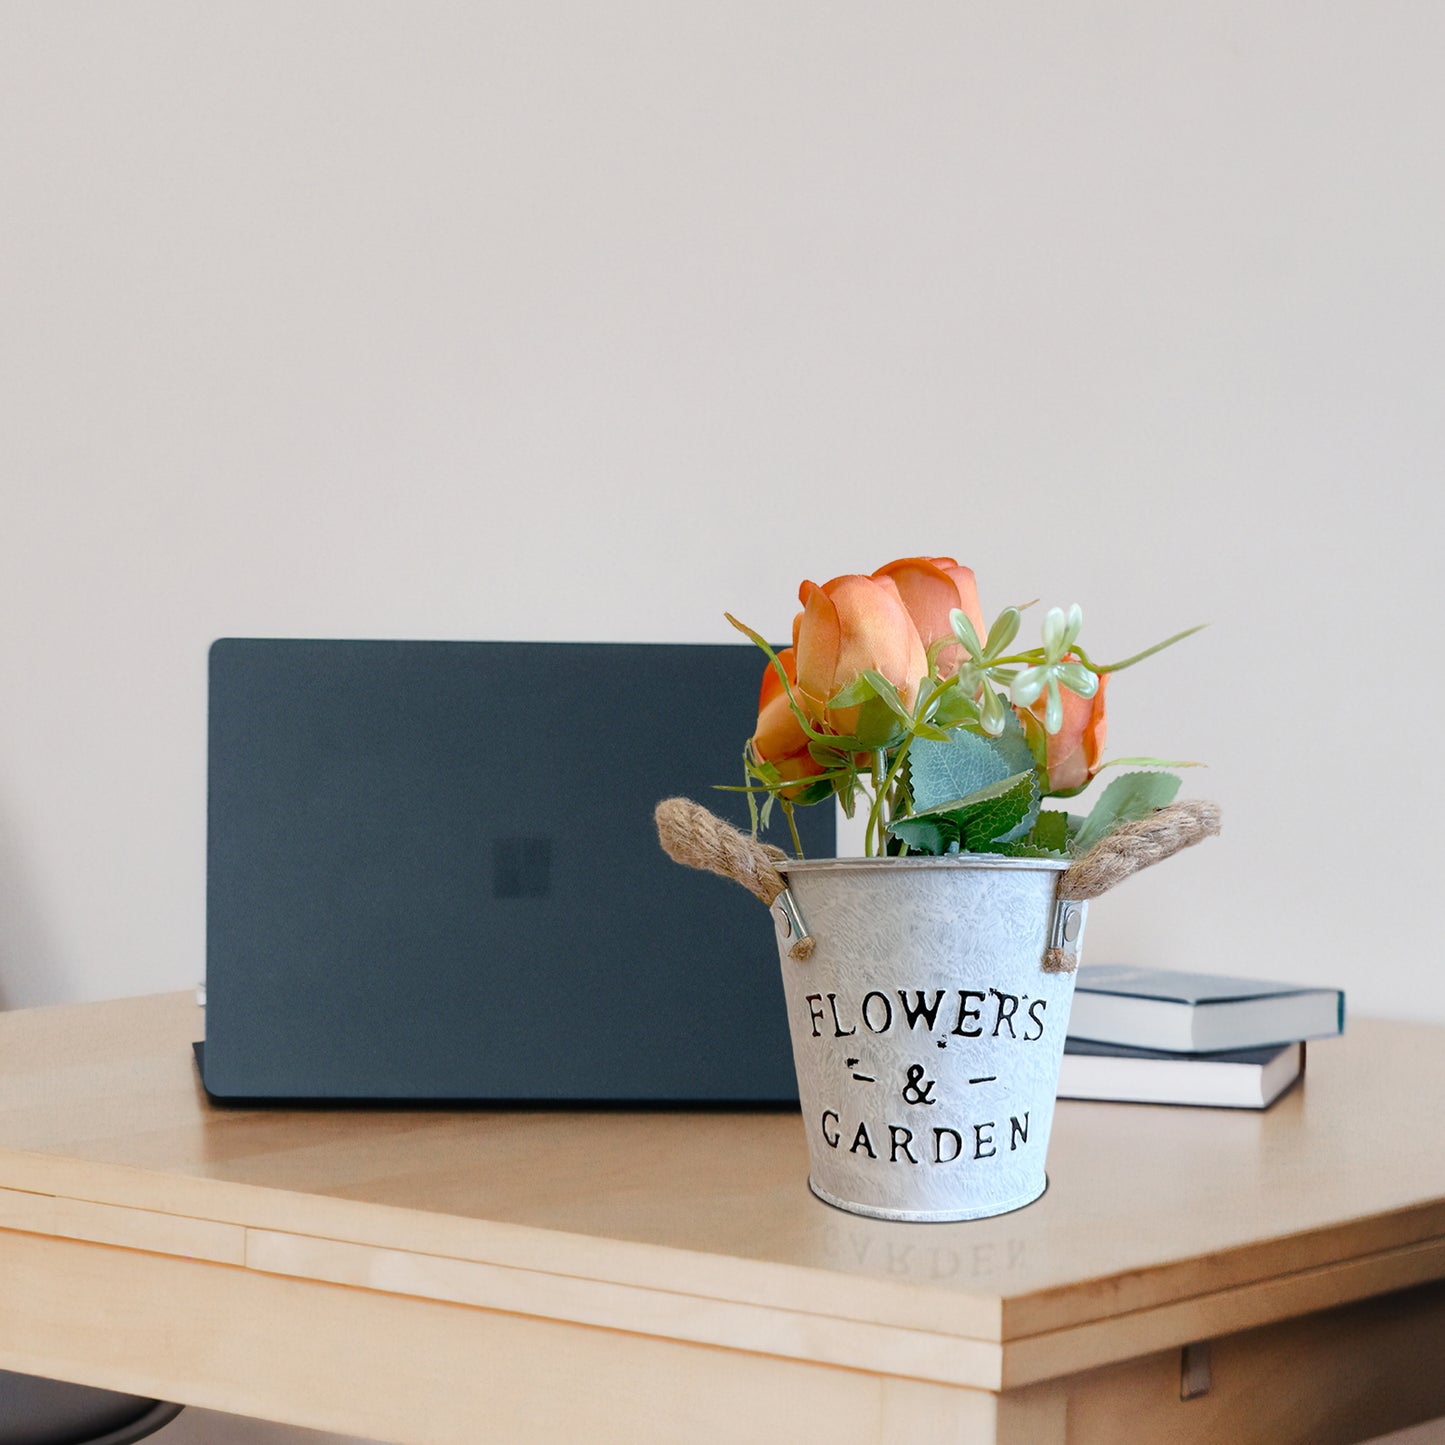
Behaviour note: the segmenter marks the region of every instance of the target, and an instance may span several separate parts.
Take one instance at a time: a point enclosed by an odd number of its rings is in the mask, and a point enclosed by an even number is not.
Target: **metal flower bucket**
[[[821,1200],[859,1214],[900,1221],[968,1220],[1005,1213],[1038,1199],[1046,1187],[1045,1161],[1087,904],[1132,873],[1219,831],[1218,808],[1207,802],[1176,803],[1109,835],[1078,861],[971,855],[799,861],[749,838],[688,799],[669,799],[657,806],[657,823],[663,847],[676,860],[736,879],[773,909],[810,1163],[810,1187]]]
[[[810,1159],[810,1187],[817,1196],[844,1209],[879,1218],[914,1221],[964,1220],[1006,1213],[1038,1198],[1046,1188],[1045,1162],[1075,974],[1045,970],[1041,963],[1053,940],[1067,940],[1071,965],[1080,944],[1087,905],[1054,897],[1063,862],[966,856],[792,861],[777,865],[789,891],[774,907],[793,1051]],[[816,942],[806,960],[790,956],[801,926]]]

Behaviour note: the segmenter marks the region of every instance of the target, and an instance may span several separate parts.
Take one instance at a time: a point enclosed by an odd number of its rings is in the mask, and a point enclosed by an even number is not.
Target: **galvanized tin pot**
[[[1046,1187],[1045,1160],[1087,904],[1134,873],[1220,832],[1220,809],[1204,799],[1178,802],[1116,828],[1077,860],[1026,860],[984,855],[795,861],[743,834],[689,799],[669,798],[654,810],[660,843],[675,861],[733,878],[771,908],[776,922],[795,1062],[810,1150],[812,1190],[823,1200],[860,1214],[907,1221],[972,1219],[1006,1212],[1036,1200]]]
[[[966,1220],[1005,1213],[1038,1199],[1046,1187],[1045,1162],[1086,903],[1055,901],[1061,861],[959,856],[788,861],[777,865],[788,886],[774,908],[794,1056],[810,1156],[810,1187],[820,1199],[858,1214],[904,1221]],[[1041,962],[1050,946],[1068,948],[1070,972],[1045,972]],[[803,930],[815,940],[811,955],[799,962],[794,942]]]

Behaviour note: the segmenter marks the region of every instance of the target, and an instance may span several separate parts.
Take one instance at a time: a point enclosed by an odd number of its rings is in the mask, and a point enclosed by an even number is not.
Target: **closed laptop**
[[[741,750],[753,727],[763,658],[752,646],[711,645],[221,639],[210,652],[207,1004],[202,1064],[205,1088],[218,1099],[778,1104],[797,1100],[772,922],[768,912],[735,884],[674,865],[657,845],[651,812],[660,797],[687,793],[746,828],[747,799],[714,786],[743,782]],[[833,811],[825,806],[798,812],[806,852],[817,857],[835,851]]]

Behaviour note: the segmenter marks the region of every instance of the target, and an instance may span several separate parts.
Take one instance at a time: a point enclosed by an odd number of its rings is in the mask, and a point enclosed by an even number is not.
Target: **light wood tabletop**
[[[190,1049],[204,1018],[188,994],[0,1014],[0,1366],[412,1445],[542,1441],[829,1441],[1356,1440],[1445,1413],[1445,1029],[1353,1020],[1345,1037],[1311,1046],[1305,1081],[1265,1113],[1065,1102],[1057,1108],[1045,1197],[1012,1215],[971,1223],[902,1225],[842,1214],[810,1196],[802,1125],[796,1114],[752,1112],[213,1108],[200,1087]]]

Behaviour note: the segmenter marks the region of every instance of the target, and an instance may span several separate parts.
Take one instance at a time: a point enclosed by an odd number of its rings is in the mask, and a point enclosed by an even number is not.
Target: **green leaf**
[[[1046,810],[1039,813],[1028,841],[1038,848],[1058,853],[1066,852],[1068,844],[1068,814],[1055,810]]]
[[[1066,852],[1039,846],[1026,841],[1004,843],[996,842],[988,851],[1007,857],[1037,859],[1063,859],[1069,857]]]
[[[819,778],[802,787],[790,801],[794,807],[815,805],[826,800],[834,792],[835,784],[831,778]]]
[[[827,705],[830,709],[851,707],[859,705],[877,696],[876,690],[866,674],[861,674],[853,682],[829,699]]]
[[[933,713],[932,719],[940,728],[951,729],[965,723],[977,722],[979,715],[978,707],[971,698],[967,697],[961,688],[953,686],[943,692]]]
[[[915,738],[931,740],[946,743],[951,741],[952,736],[951,732],[942,727],[926,722],[914,722],[912,729]]]
[[[882,697],[874,697],[860,706],[853,739],[861,752],[894,748],[908,733],[889,700]],[[905,711],[904,720],[911,724],[911,719]]]
[[[826,742],[809,741],[808,751],[813,760],[824,767],[832,769],[845,765],[850,759],[851,754],[842,750],[837,744],[842,740],[830,740]]]
[[[1097,801],[1074,840],[1074,852],[1082,854],[1120,826],[1145,817],[1170,803],[1178,792],[1182,780],[1169,772],[1135,772],[1123,775],[1111,781]]]
[[[1005,710],[1004,731],[991,742],[1008,765],[1011,774],[1034,769],[1037,763],[1017,714],[1011,707]]]
[[[777,794],[770,793],[764,801],[760,809],[758,831],[765,831],[769,825],[773,809],[777,801]]]
[[[889,827],[889,833],[905,842],[911,851],[937,856],[948,852],[950,845],[957,845],[960,841],[960,831],[956,822],[946,815],[928,818],[911,818],[894,821]]]
[[[877,697],[887,704],[900,720],[906,724],[912,723],[912,715],[904,704],[896,686],[887,678],[873,669],[865,669],[861,676],[871,686]]]
[[[920,731],[910,753],[911,784],[916,813],[924,813],[944,803],[956,803],[993,784],[1035,769],[1034,756],[1016,715],[1011,708],[1005,711],[1004,730],[997,738],[989,738],[960,727],[952,730],[946,743]]]
[[[756,839],[762,825],[757,803],[750,786],[747,786],[755,774],[755,765],[753,757],[751,743],[744,744],[743,756],[746,796],[749,812],[751,833]]]
[[[773,788],[781,786],[783,782],[782,776],[779,770],[772,762],[764,760],[748,763],[748,771],[767,787]]]
[[[915,822],[950,824],[966,849],[977,852],[990,851],[994,842],[1011,842],[1024,837],[1033,825],[1038,810],[1038,776],[1031,770],[1009,776],[976,791],[967,797],[954,799],[890,824],[889,830],[913,844],[899,829]]]
[[[1030,830],[1037,815],[1039,792],[1037,775],[1031,771],[1014,776],[1012,787],[992,798],[972,806],[962,814],[963,846],[972,851],[988,851],[991,844],[1012,842],[1022,839]]]
[[[922,738],[913,744],[909,757],[912,793],[916,812],[922,813],[942,804],[956,804],[984,788],[1002,781],[1018,770],[1012,767],[994,740],[961,729],[953,732],[948,743]]]
[[[1023,773],[1018,773],[997,780],[965,796],[953,798],[927,808],[915,808],[910,816],[917,817],[931,817],[964,814],[979,806],[1004,796],[1018,787],[1030,775]]]

